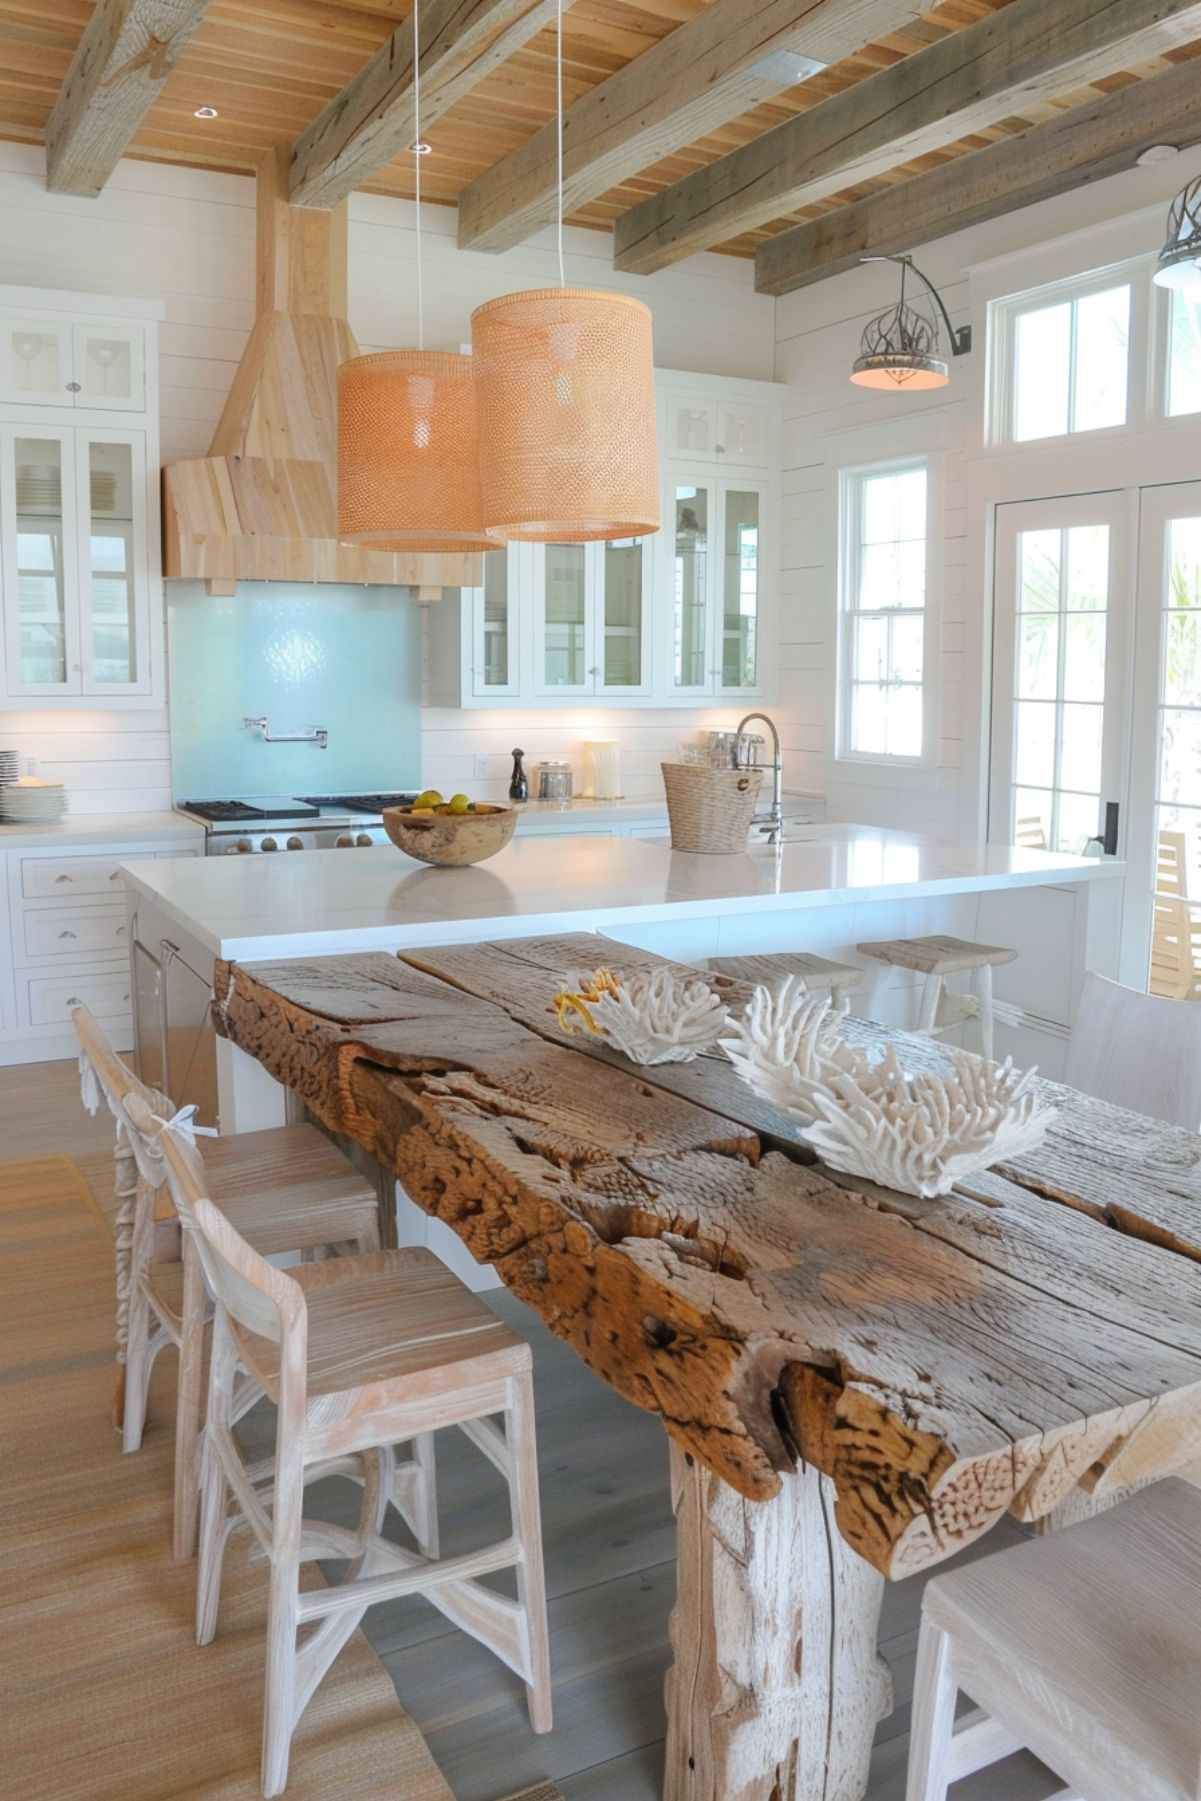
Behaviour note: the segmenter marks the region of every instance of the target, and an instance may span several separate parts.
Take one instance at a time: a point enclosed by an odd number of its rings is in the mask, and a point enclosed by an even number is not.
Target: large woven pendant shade
[[[475,395],[470,356],[408,349],[363,356],[346,361],[338,369],[338,528],[341,541],[390,551],[433,552],[496,549],[498,541],[484,532],[478,467]]]
[[[506,295],[482,305],[472,314],[472,344],[478,419],[483,515],[487,531],[500,541],[578,542],[645,535],[660,528],[651,312],[639,300],[598,290],[558,287]]]

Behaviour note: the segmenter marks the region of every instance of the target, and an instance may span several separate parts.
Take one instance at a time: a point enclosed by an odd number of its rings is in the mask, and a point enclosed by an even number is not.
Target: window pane
[[[1162,731],[1160,788],[1159,799],[1194,806],[1201,792],[1201,712],[1166,709],[1161,713]]]
[[[897,602],[900,607],[924,608],[926,597],[926,546],[923,540],[916,542],[901,542],[897,548]]]
[[[1201,613],[1169,611],[1166,617],[1165,644],[1164,699],[1168,705],[1201,706]]]
[[[859,618],[854,623],[854,650],[853,671],[855,680],[885,682],[888,674],[888,620],[878,618]]]
[[[726,494],[723,585],[723,627],[722,682],[727,687],[753,687],[757,677],[757,623],[759,600],[759,494],[754,491],[730,491]]]
[[[1019,619],[1019,668],[1018,693],[1021,698],[1055,701],[1058,690],[1059,621],[1057,615],[1029,614]]]
[[[1072,527],[1067,532],[1068,547],[1067,556],[1066,606],[1070,610],[1092,610],[1107,607],[1109,574],[1109,527],[1104,525]]]
[[[1074,854],[1081,854],[1088,839],[1097,834],[1100,812],[1100,804],[1098,795],[1064,793],[1059,796],[1057,841],[1055,849]]]
[[[1081,431],[1118,425],[1125,421],[1127,408],[1127,366],[1130,302],[1129,285],[1082,297],[1077,303],[1073,431]]]
[[[865,544],[891,543],[900,535],[898,511],[899,495],[899,477],[889,473],[864,478],[861,485],[862,501],[861,541]]]
[[[1105,696],[1106,617],[1102,614],[1082,614],[1065,618],[1064,696],[1068,700],[1104,702]]]
[[[1014,842],[1027,848],[1046,849],[1050,847],[1052,826],[1052,795],[1048,789],[1017,788],[1014,792],[1015,819],[1014,830]]]
[[[898,546],[894,543],[875,545],[865,545],[861,551],[859,588],[857,606],[864,610],[884,610],[900,605],[900,570]]]
[[[1168,411],[1173,416],[1201,411],[1201,299],[1178,289],[1172,291],[1169,340]]]
[[[1024,612],[1058,611],[1060,602],[1060,572],[1063,534],[1057,529],[1025,532],[1020,535],[1020,610]]]
[[[887,730],[887,750],[890,755],[913,758],[920,757],[922,750],[922,690],[917,685],[891,688],[887,696],[888,721]]]
[[[1022,702],[1016,708],[1016,776],[1019,783],[1033,785],[1046,781],[1054,768],[1056,709],[1054,705],[1036,702]]]
[[[1167,604],[1172,607],[1189,608],[1201,608],[1201,517],[1177,519],[1171,522],[1169,537],[1169,561],[1170,585]]]
[[[544,673],[547,685],[581,686],[585,679],[585,545],[547,544],[545,554],[545,623]]]
[[[1068,432],[1069,426],[1069,366],[1071,331],[1071,304],[1066,302],[1020,314],[1015,322],[1014,436],[1019,442]]]
[[[674,593],[674,681],[676,686],[701,686],[705,680],[705,654],[707,583],[708,491],[689,485],[677,487],[676,494]]]
[[[887,718],[886,703],[887,689],[882,686],[865,684],[853,684],[851,691],[850,741],[852,750],[861,754],[883,754],[887,748]]]
[[[924,672],[924,621],[920,618],[898,616],[890,621],[890,673],[893,680],[921,684]]]
[[[61,684],[67,681],[66,611],[63,563],[63,450],[59,440],[18,437],[14,442],[17,560],[17,582],[19,681],[30,684]],[[54,343],[52,338],[37,342]]]
[[[88,503],[91,525],[88,541],[91,579],[91,674],[96,682],[132,683],[137,677],[132,564],[133,458],[130,445],[95,441],[89,445],[89,482]]]
[[[1059,780],[1064,788],[1094,793],[1100,791],[1101,777],[1103,709],[1099,706],[1068,704],[1062,708],[1062,735]]]

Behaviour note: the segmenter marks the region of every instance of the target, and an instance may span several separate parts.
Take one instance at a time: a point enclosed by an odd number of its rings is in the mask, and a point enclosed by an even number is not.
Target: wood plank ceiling
[[[291,144],[411,12],[411,0],[212,0],[137,131],[129,155],[236,172],[250,171],[269,148]],[[920,19],[765,102],[576,209],[570,223],[605,230],[633,206],[794,116],[1003,7],[1014,0],[944,0]],[[543,29],[424,132],[433,148],[422,167],[423,193],[431,200],[453,204],[463,187],[523,143],[554,115],[554,30]],[[39,140],[93,9],[90,0],[0,0],[0,137]],[[763,240],[1050,119],[1201,54],[1201,42],[1192,42],[1039,104],[714,246],[725,253],[748,257]],[[709,0],[574,0],[564,16],[565,100],[570,103],[704,11]],[[411,158],[400,157],[363,184],[368,191],[409,197],[412,191]],[[193,117],[199,105],[218,109],[213,121]]]

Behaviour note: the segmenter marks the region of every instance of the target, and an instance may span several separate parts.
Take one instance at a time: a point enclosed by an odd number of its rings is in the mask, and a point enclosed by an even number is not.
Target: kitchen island
[[[999,1032],[998,1049],[1058,1076],[1085,967],[1116,975],[1123,864],[848,824],[789,827],[782,845],[756,844],[736,856],[704,856],[673,851],[665,839],[520,837],[489,862],[459,870],[428,868],[389,846],[348,852],[135,862],[124,866],[136,991],[142,999],[139,1037],[148,1072],[176,1088],[194,1076],[213,960],[254,961],[407,949],[587,931],[698,965],[712,958],[801,949],[852,961],[859,941],[941,932],[1013,947],[1018,959],[998,973],[998,998],[1022,1010],[1022,1023]],[[284,1095],[235,1047],[223,1042],[203,1052],[216,1058],[214,1107],[223,1130],[251,1130],[283,1119]],[[912,1023],[913,989],[898,979],[886,991],[870,975],[854,1000],[855,1009],[900,1025]]]

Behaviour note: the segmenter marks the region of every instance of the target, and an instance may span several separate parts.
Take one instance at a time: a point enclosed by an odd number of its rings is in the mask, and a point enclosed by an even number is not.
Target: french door
[[[989,836],[996,841],[1074,852],[1099,849],[1109,803],[1119,807],[1118,851],[1129,865],[1123,907],[1121,976],[1128,984],[1178,998],[1201,998],[1197,972],[1201,967],[1201,483],[1193,482],[1006,504],[997,508],[994,568],[994,651]]]

